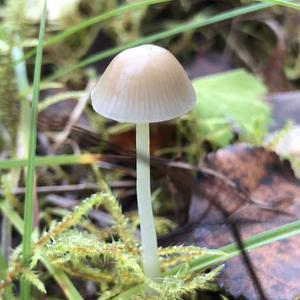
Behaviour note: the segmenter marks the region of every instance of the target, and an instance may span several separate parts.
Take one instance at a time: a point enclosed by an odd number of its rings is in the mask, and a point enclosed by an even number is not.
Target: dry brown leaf
[[[222,149],[208,156],[201,164],[198,178],[190,207],[190,220],[195,226],[177,237],[172,237],[171,242],[188,242],[211,248],[217,248],[233,242],[235,239],[229,227],[228,222],[235,223],[243,239],[250,236],[295,220],[300,217],[300,181],[296,180],[288,163],[280,161],[277,155],[262,148],[253,148],[244,144],[239,144]],[[300,275],[300,236],[295,237],[272,244],[252,251],[249,255],[256,275],[263,289],[267,299],[285,300],[290,299],[300,294],[300,286],[298,282]],[[257,294],[255,287],[242,258],[238,257],[226,263],[226,267],[220,278],[219,283],[227,293],[235,298],[240,297],[247,299],[262,299]]]

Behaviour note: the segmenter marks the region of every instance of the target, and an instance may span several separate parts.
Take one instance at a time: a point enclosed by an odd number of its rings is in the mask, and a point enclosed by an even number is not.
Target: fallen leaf
[[[212,248],[218,248],[235,241],[236,236],[233,235],[229,225],[234,224],[238,229],[242,238],[246,238],[250,236],[295,220],[300,218],[300,181],[295,178],[288,162],[280,160],[274,152],[268,152],[263,148],[253,148],[245,144],[238,144],[220,150],[209,155],[201,164],[190,208],[190,225],[186,231],[182,228],[181,233],[168,240],[173,243],[186,242]],[[298,283],[300,275],[300,236],[295,236],[252,251],[249,254],[253,269],[263,289],[267,299],[285,300],[290,299],[300,294],[300,287]],[[227,294],[236,298],[240,297],[247,299],[261,299],[257,292],[244,260],[241,256],[226,262],[225,269],[219,279],[219,283]]]
[[[268,135],[265,140],[265,145],[270,149],[276,152],[281,157],[291,160],[290,161],[293,169],[297,178],[300,178],[300,143],[299,139],[300,133],[300,125],[294,126],[287,126],[281,130],[276,131]]]
[[[155,124],[151,124],[150,128],[151,130],[151,149],[150,147],[151,153],[166,148],[171,148],[175,146],[174,142],[176,134],[176,128],[174,124],[162,123]],[[135,129],[131,129],[120,133],[110,134],[109,140],[112,144],[117,145],[121,145],[124,151],[131,151],[135,152],[136,147],[135,134]]]

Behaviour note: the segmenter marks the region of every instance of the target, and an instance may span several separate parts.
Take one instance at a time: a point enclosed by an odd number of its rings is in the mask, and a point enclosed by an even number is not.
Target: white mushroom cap
[[[129,49],[122,52],[115,57],[104,72],[96,86],[93,90],[91,96],[93,109],[98,113],[106,117],[120,122],[141,123],[159,122],[175,118],[187,112],[194,106],[196,98],[194,89],[186,73],[183,68],[174,56],[167,49],[153,45],[144,45]]]

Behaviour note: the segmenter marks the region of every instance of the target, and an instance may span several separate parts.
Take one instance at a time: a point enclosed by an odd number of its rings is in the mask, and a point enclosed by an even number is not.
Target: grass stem
[[[30,128],[29,144],[28,157],[27,172],[26,183],[26,190],[24,210],[24,225],[23,248],[23,264],[26,266],[29,262],[31,254],[31,239],[33,216],[33,191],[34,187],[35,159],[36,146],[37,126],[37,122],[38,104],[40,80],[41,74],[42,56],[44,40],[44,36],[46,24],[47,4],[47,0],[45,0],[44,5],[43,15],[41,19],[39,35],[39,40],[36,57],[35,64],[33,88],[32,105],[31,109]],[[21,280],[21,300],[30,300],[30,284],[23,277]]]

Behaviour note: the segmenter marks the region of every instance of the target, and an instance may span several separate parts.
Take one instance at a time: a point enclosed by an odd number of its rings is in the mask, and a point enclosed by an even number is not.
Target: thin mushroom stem
[[[151,199],[150,176],[150,156],[149,127],[149,123],[136,123],[136,142],[137,164],[136,168],[137,174],[137,193],[138,207],[140,222],[141,239],[142,247],[142,260],[144,272],[146,276],[156,281],[160,278],[159,256],[158,254],[157,239],[154,222]]]

